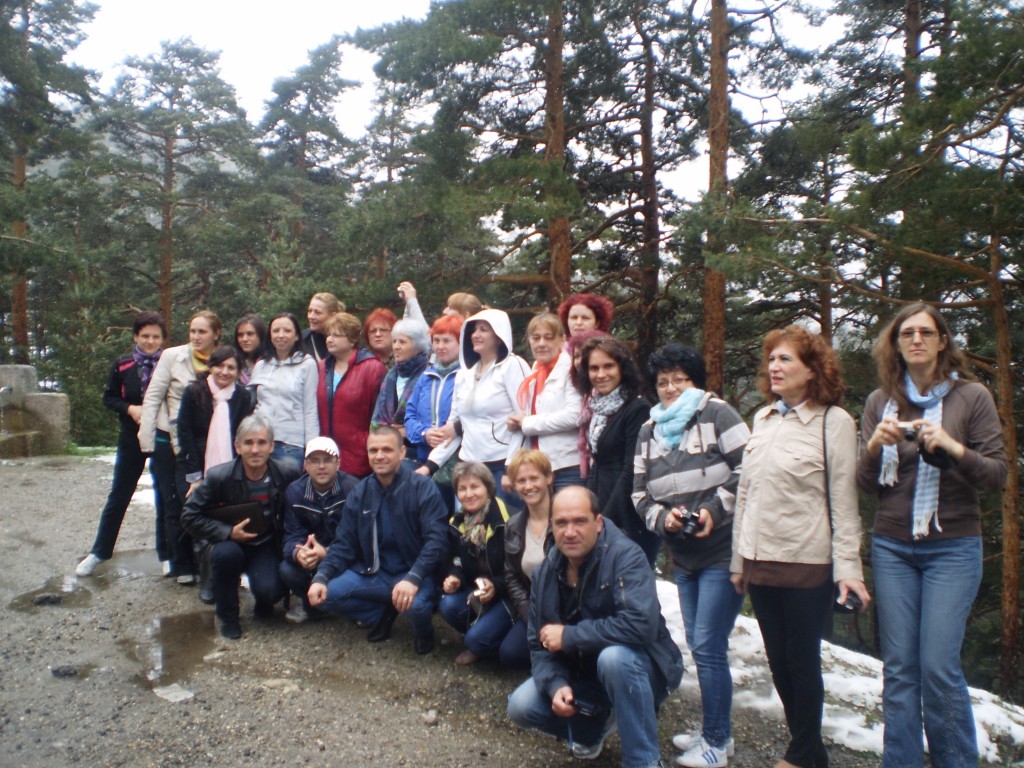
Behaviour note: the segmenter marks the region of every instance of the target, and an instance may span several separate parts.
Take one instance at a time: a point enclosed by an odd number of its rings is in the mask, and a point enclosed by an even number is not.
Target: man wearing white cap
[[[306,445],[304,465],[305,474],[289,485],[285,493],[286,508],[284,518],[283,558],[279,567],[282,580],[293,596],[298,597],[286,615],[286,621],[300,624],[310,618],[321,618],[325,613],[308,605],[307,591],[318,566],[334,539],[336,529],[346,497],[359,480],[339,469],[339,449],[334,440],[328,437],[315,437]]]

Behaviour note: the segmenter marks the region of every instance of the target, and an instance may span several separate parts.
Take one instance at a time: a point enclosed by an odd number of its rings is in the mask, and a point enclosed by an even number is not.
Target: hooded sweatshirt
[[[494,309],[485,309],[469,318],[462,326],[460,341],[460,370],[456,375],[453,400],[449,423],[457,422],[457,433],[461,432],[460,460],[485,462],[506,461],[522,447],[522,433],[508,431],[507,417],[518,412],[517,393],[529,370],[527,363],[512,352],[513,341],[511,324],[507,313]],[[472,350],[471,335],[478,321],[488,323],[499,339],[497,360],[480,373],[480,356]],[[443,465],[454,449],[458,440],[437,447],[429,459],[439,466]]]

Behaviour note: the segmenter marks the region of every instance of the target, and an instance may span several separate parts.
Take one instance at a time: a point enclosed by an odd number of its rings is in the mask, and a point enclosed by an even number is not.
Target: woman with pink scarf
[[[182,398],[177,424],[180,452],[178,457],[189,485],[186,497],[201,483],[207,468],[232,461],[235,457],[233,437],[241,420],[252,411],[251,393],[237,383],[241,364],[237,350],[231,346],[219,346],[211,353],[208,371],[200,373],[195,380],[187,386]],[[212,592],[209,592],[205,558],[200,558],[200,600],[212,603]]]

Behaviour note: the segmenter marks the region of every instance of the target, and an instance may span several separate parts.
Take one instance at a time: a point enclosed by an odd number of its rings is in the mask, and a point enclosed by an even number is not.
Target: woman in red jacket
[[[332,316],[325,324],[328,355],[318,363],[319,373],[317,400],[321,435],[331,437],[340,448],[340,470],[356,477],[366,477],[371,471],[367,457],[366,444],[371,419],[381,383],[387,369],[372,351],[358,346],[362,327],[358,319],[350,314],[342,312]]]

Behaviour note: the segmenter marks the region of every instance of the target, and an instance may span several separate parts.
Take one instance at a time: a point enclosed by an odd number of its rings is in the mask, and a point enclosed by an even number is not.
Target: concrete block
[[[63,453],[67,448],[70,438],[70,407],[67,395],[60,393],[33,393],[26,396],[24,409],[26,414],[25,425],[28,429],[37,430],[43,433],[42,449],[44,453],[51,454]]]
[[[0,388],[9,386],[16,391],[28,394],[38,391],[38,379],[35,367],[30,365],[15,365],[0,365]]]

